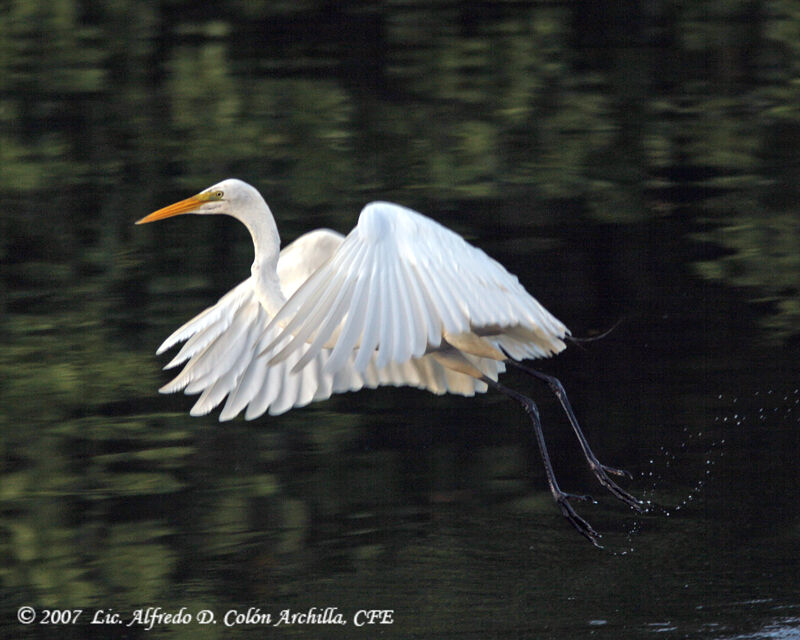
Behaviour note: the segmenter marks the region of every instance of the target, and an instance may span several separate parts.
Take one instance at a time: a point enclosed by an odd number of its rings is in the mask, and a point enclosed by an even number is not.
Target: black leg
[[[621,476],[632,477],[629,472],[602,464],[593,452],[580,426],[567,397],[566,392],[562,384],[557,378],[530,368],[508,358],[507,363],[512,365],[535,378],[545,382],[557,398],[566,414],[575,433],[589,465],[593,473],[602,486],[606,487],[615,497],[628,505],[633,509],[641,513],[644,509],[640,501],[617,485],[607,474],[612,474]]]
[[[562,513],[581,535],[585,537],[597,547],[602,548],[598,541],[601,536],[588,522],[578,515],[570,503],[569,500],[591,500],[590,496],[570,494],[561,490],[556,480],[542,430],[538,409],[533,400],[485,376],[481,379],[488,385],[520,403],[531,419],[544,465],[549,488]]]

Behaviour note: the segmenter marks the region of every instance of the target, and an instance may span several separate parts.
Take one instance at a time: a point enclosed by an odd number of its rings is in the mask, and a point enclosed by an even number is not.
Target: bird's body
[[[518,359],[550,355],[562,351],[567,328],[527,293],[515,276],[453,232],[421,214],[395,204],[379,202],[364,207],[357,225],[346,238],[328,229],[311,231],[279,252],[279,236],[269,208],[254,188],[238,180],[226,180],[203,193],[224,194],[215,204],[232,203],[224,212],[241,220],[250,231],[256,250],[250,277],[171,335],[160,347],[159,353],[182,341],[188,341],[167,368],[186,363],[181,374],[162,388],[162,392],[201,393],[191,412],[194,416],[208,413],[228,397],[220,416],[224,421],[244,410],[248,420],[267,412],[277,414],[339,392],[386,385],[419,387],[438,394],[449,392],[469,396],[488,388],[480,378],[483,374],[494,380],[505,368],[506,352]],[[477,376],[463,371],[476,368]]]
[[[266,412],[276,415],[316,400],[323,400],[337,393],[385,385],[418,387],[439,394],[448,392],[468,396],[487,389],[485,383],[443,367],[430,354],[401,363],[390,363],[379,369],[372,358],[363,371],[356,371],[352,359],[336,372],[323,371],[332,349],[324,349],[302,370],[293,373],[292,369],[309,345],[302,345],[294,356],[270,365],[268,357],[258,355],[260,349],[267,345],[266,336],[275,337],[275,332],[263,333],[271,319],[259,301],[252,275],[213,305],[186,323],[167,338],[158,350],[159,355],[179,342],[188,341],[184,348],[166,367],[171,368],[187,362],[182,373],[160,390],[165,394],[183,390],[191,394],[202,393],[190,413],[196,416],[207,414],[229,396],[220,414],[221,421],[231,419],[244,410],[246,419],[253,419]],[[281,251],[277,268],[282,293],[289,299],[314,270],[329,258],[344,238],[329,230],[316,230],[300,237]],[[495,376],[506,369],[503,362],[492,361],[481,364]]]
[[[180,374],[160,391],[200,393],[191,414],[204,415],[226,400],[219,419],[230,419],[244,410],[246,418],[280,413],[336,393],[386,385],[418,387],[439,394],[447,392],[470,396],[491,386],[520,401],[534,418],[522,397],[496,382],[508,362],[549,356],[564,350],[568,328],[551,314],[503,266],[447,228],[410,209],[388,202],[374,202],[363,208],[356,227],[345,237],[324,228],[305,234],[281,251],[277,227],[268,205],[254,187],[232,178],[139,220],[141,224],[185,213],[230,215],[244,223],[253,238],[255,254],[250,277],[176,331],[158,348],[160,353],[181,342],[186,342],[166,368],[185,364]],[[550,486],[564,513],[581,533],[596,543],[596,533],[575,513],[556,483],[543,448]],[[596,462],[577,424],[573,422],[591,465]],[[601,474],[617,471],[597,463]]]

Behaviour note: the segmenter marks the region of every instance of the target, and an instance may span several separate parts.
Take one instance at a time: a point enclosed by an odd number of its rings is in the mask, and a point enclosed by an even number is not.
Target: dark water
[[[800,20],[793,2],[405,3],[226,2],[206,4],[54,1],[6,3],[0,31],[0,368],[0,618],[5,637],[217,637],[580,638],[800,638],[800,472],[795,458],[800,446],[800,219],[797,179],[800,162]],[[633,473],[627,488],[657,505],[644,517],[630,512],[594,484],[563,415],[546,389],[514,372],[503,381],[539,400],[555,467],[564,488],[593,494],[599,502],[577,507],[604,536],[605,550],[595,550],[560,517],[548,494],[536,445],[523,414],[502,397],[442,398],[403,388],[361,392],[253,423],[189,417],[190,399],[156,394],[167,377],[153,352],[164,336],[247,276],[252,255],[246,232],[230,219],[180,219],[140,229],[133,220],[230,175],[251,181],[270,201],[285,242],[316,226],[350,229],[362,204],[376,198],[398,201],[433,216],[502,261],[576,336],[593,337],[615,326],[606,338],[573,346],[540,368],[561,378],[598,456]],[[348,624],[224,625],[226,612],[305,613],[334,606]],[[127,624],[149,606],[193,615],[191,623]],[[358,610],[391,609],[393,624],[356,627]],[[82,609],[78,624],[42,625],[46,610]],[[22,605],[34,607],[38,619],[27,627],[16,620]],[[87,626],[99,610],[123,623]],[[212,611],[218,622],[201,626],[195,616]]]

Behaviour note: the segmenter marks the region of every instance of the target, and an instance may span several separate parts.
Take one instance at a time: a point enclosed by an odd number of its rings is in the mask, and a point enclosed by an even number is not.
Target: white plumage
[[[383,385],[406,386],[470,396],[488,389],[481,376],[495,380],[505,369],[506,354],[516,359],[545,357],[563,350],[567,328],[538,303],[503,266],[447,228],[410,209],[387,202],[374,202],[363,208],[357,225],[346,238],[325,228],[305,234],[280,252],[277,230],[269,208],[253,186],[231,178],[188,199],[155,212],[139,222],[149,222],[183,213],[225,213],[242,221],[250,231],[257,251],[250,276],[213,305],[175,331],[158,349],[159,354],[181,342],[186,342],[165,368],[185,365],[180,374],[160,390],[165,393],[201,394],[190,413],[203,416],[225,401],[219,419],[228,420],[244,410],[246,419],[283,412],[338,393]]]

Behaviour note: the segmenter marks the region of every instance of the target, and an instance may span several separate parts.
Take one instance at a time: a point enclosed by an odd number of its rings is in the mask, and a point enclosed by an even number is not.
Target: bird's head
[[[254,198],[262,199],[256,189],[241,180],[235,179],[227,179],[212,186],[190,197],[158,210],[137,221],[136,224],[144,224],[183,214],[198,214],[202,215],[219,214],[235,215],[235,212],[241,210],[243,206]]]

